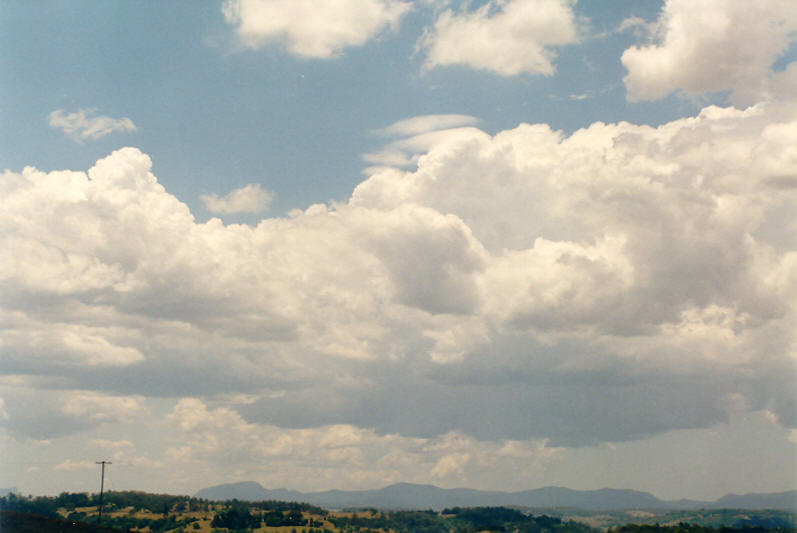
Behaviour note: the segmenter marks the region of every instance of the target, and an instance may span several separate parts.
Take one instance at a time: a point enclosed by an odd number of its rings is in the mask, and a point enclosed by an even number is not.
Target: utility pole
[[[101,465],[101,488],[100,493],[99,508],[98,525],[101,525],[103,504],[104,475],[105,469],[106,464],[113,464],[109,461],[103,461],[94,463]]]

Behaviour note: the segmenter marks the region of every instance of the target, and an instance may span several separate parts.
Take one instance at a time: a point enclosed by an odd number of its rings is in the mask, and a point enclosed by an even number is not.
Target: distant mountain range
[[[681,509],[685,510],[730,508],[737,509],[776,509],[797,511],[797,490],[771,494],[727,495],[713,502],[690,500],[663,501],[649,493],[631,490],[604,489],[583,491],[557,487],[550,487],[516,492],[484,491],[472,489],[443,489],[435,486],[403,483],[391,485],[381,489],[352,491],[336,490],[304,493],[285,489],[268,490],[255,482],[240,482],[214,486],[197,491],[196,497],[214,500],[236,499],[250,501],[274,500],[310,503],[325,508],[434,509],[439,510],[447,507],[502,506],[516,506],[532,508],[575,508],[593,511],[635,509]]]

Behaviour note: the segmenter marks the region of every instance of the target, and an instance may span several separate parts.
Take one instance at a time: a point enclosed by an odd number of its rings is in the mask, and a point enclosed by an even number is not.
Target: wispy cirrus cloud
[[[432,146],[440,143],[446,139],[458,139],[480,133],[475,127],[480,121],[477,117],[460,114],[432,114],[416,116],[400,120],[384,128],[372,131],[376,135],[397,139],[375,152],[364,154],[362,159],[372,165],[363,170],[365,174],[371,174],[387,167],[409,167],[417,163],[418,157]]]
[[[66,113],[61,108],[51,112],[48,117],[49,127],[59,129],[71,138],[79,142],[86,140],[95,140],[116,132],[136,131],[137,127],[129,117],[117,118],[101,115],[95,115],[98,109],[79,109],[72,113]]]
[[[477,125],[480,121],[478,118],[468,115],[458,114],[431,114],[429,115],[422,115],[400,120],[384,128],[373,131],[377,135],[393,137],[394,136],[403,136],[416,135],[433,131],[457,127]]]

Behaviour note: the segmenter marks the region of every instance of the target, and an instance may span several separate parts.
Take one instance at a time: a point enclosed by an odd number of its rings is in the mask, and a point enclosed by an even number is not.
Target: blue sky
[[[241,49],[216,3],[188,7],[185,3],[133,5],[113,2],[100,6],[89,3],[46,3],[36,7],[11,4],[4,6],[4,83],[3,116],[25,128],[5,129],[3,168],[17,169],[33,164],[42,169],[85,168],[121,143],[136,145],[156,160],[158,180],[205,219],[196,191],[222,193],[255,180],[277,194],[273,207],[277,214],[332,199],[344,201],[360,180],[361,155],[383,142],[370,132],[411,116],[457,112],[477,117],[483,130],[493,133],[526,122],[542,122],[569,133],[596,121],[613,122],[621,120],[655,125],[700,109],[698,104],[673,98],[655,102],[627,103],[621,78],[625,72],[619,60],[622,51],[636,41],[632,31],[616,31],[624,19],[635,16],[654,21],[659,2],[612,2],[609,10],[594,1],[577,6],[585,27],[584,44],[557,47],[556,76],[527,73],[506,77],[457,65],[423,73],[423,54],[415,51],[416,43],[435,16],[432,6],[417,5],[398,29],[380,35],[366,46],[346,48],[335,58],[294,57],[277,44],[256,50]],[[98,109],[97,114],[114,117],[131,116],[138,130],[121,138],[114,136],[79,145],[47,126],[47,117],[52,110]],[[585,101],[570,98],[585,94]]]
[[[727,493],[791,490],[797,478],[795,381],[797,276],[797,186],[797,9],[787,0],[746,1],[448,0],[228,0],[221,2],[3,2],[0,11],[0,180],[0,237],[8,253],[0,264],[0,444],[4,450],[0,484],[35,493],[95,489],[95,460],[112,459],[111,487],[189,493],[216,483],[251,479],[275,489],[373,488],[400,481],[494,489],[522,489],[548,485],[645,489],[663,498],[717,498]]]

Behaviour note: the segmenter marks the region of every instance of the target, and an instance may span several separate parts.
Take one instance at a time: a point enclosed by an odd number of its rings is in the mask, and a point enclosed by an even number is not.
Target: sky
[[[378,0],[68,1],[0,1],[0,486],[34,494],[99,490],[99,460],[107,460],[106,489],[190,494],[209,485],[246,480],[303,491],[380,488],[396,481],[497,490],[549,487],[638,489],[665,499],[715,499],[727,494],[797,489],[797,4],[790,0]]]

